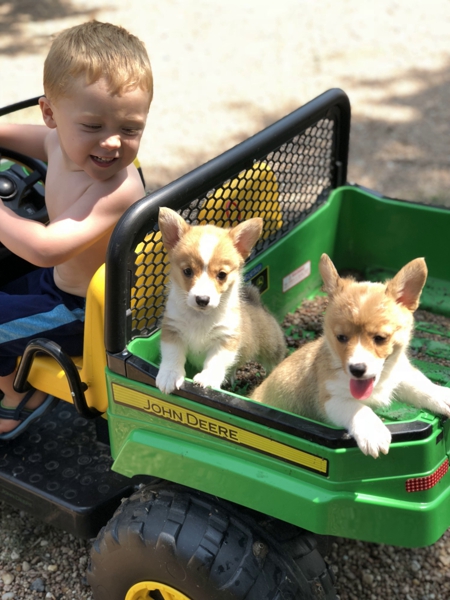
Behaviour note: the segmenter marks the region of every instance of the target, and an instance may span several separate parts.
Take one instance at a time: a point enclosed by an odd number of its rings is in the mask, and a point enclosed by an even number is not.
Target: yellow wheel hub
[[[153,598],[160,600],[191,600],[191,599],[171,586],[156,582],[145,581],[136,584],[130,588],[126,595],[125,600],[149,600]],[[151,592],[159,592],[159,595],[150,595]]]

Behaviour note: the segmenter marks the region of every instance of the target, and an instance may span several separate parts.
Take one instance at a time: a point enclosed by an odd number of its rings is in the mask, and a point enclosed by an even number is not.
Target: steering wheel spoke
[[[12,210],[21,217],[46,222],[48,218],[45,202],[45,195],[44,186],[39,184],[40,180],[44,184],[47,170],[45,163],[17,152],[0,147],[0,164],[5,160],[14,162],[4,170],[0,170],[0,199]]]

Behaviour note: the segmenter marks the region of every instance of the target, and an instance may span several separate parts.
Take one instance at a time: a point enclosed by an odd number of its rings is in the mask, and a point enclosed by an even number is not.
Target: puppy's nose
[[[358,364],[353,364],[349,366],[349,371],[350,369],[351,374],[358,378],[362,377],[365,374],[366,370],[366,365],[363,363],[356,363]]]
[[[209,304],[210,298],[209,296],[196,296],[196,303],[201,307],[205,307]]]

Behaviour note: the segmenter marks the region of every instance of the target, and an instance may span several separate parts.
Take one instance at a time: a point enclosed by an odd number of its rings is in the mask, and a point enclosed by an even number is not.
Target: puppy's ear
[[[415,311],[418,307],[422,290],[427,278],[427,268],[424,258],[417,258],[406,265],[396,274],[394,278],[387,283],[386,290],[386,294],[392,297],[398,303],[403,305],[411,311]]]
[[[255,245],[261,234],[263,226],[263,219],[259,217],[254,217],[241,223],[229,230],[229,233],[236,248],[243,258],[246,259],[250,254],[254,245]]]
[[[158,222],[164,245],[167,251],[172,250],[183,236],[190,229],[190,225],[176,212],[166,207],[160,207],[159,211]]]
[[[323,253],[321,257],[319,264],[319,270],[323,280],[325,292],[326,291],[330,297],[335,293],[339,286],[340,277],[333,263],[327,254]]]

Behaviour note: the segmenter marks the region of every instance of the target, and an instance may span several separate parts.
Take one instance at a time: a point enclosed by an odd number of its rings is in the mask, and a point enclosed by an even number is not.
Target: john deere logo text
[[[194,411],[117,384],[113,382],[112,386],[113,398],[116,403],[137,409],[157,417],[162,418],[234,443],[278,458],[321,474],[326,475],[328,470],[328,461],[320,457],[225,422]]]

